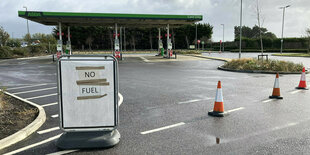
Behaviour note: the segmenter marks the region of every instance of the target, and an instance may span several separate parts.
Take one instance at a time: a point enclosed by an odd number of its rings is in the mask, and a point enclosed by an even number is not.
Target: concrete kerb
[[[188,56],[192,56],[196,57],[209,59],[222,61],[227,62],[233,59],[226,58],[212,57],[204,56],[200,55],[188,54]]]
[[[5,138],[0,140],[0,150],[16,143],[24,139],[33,133],[37,130],[43,125],[46,120],[46,116],[45,111],[42,107],[32,102],[21,98],[17,96],[7,92],[3,92],[6,94],[24,102],[31,105],[35,107],[39,110],[39,113],[36,119],[31,123],[24,128],[13,134]]]

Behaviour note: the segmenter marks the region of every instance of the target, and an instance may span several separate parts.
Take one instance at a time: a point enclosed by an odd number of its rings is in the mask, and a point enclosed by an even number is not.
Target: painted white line
[[[14,95],[27,93],[36,92],[40,91],[49,90],[57,88],[58,87],[49,87],[51,88],[46,88],[33,90],[25,91],[21,92],[13,93]]]
[[[11,155],[16,154],[29,149],[35,147],[49,142],[59,138],[61,135],[60,133],[59,135],[53,136],[55,137],[51,137],[49,138],[44,140],[37,143],[32,144],[19,149],[13,151],[5,154],[3,155]]]
[[[192,100],[191,100],[186,101],[182,102],[177,103],[179,104],[191,103],[201,101],[201,99],[194,99]]]
[[[118,106],[120,106],[123,102],[123,98],[122,94],[118,93],[119,99]]]
[[[80,150],[62,150],[64,151],[54,152],[56,153],[45,154],[48,155],[61,155],[70,153],[75,152]]]
[[[289,93],[294,94],[295,94],[303,90],[296,90]]]
[[[141,56],[138,58],[140,58],[145,62],[149,62],[149,60]]]
[[[53,93],[55,94],[51,94],[39,96],[28,98],[26,98],[26,100],[30,100],[40,98],[52,96],[57,95],[57,93]]]
[[[60,116],[57,114],[51,116],[52,118],[56,118]]]
[[[12,88],[8,88],[5,90],[11,90],[18,89],[27,88],[39,86],[51,84],[57,84],[55,83],[45,83],[41,84],[31,85],[19,87]]]
[[[238,108],[226,111],[228,113],[237,111],[245,109],[244,107],[240,107]]]
[[[142,135],[156,132],[168,129],[179,126],[186,124],[184,122],[180,122],[180,123],[175,124],[163,127],[155,129],[142,132],[141,133]]]
[[[45,107],[55,105],[59,103],[57,102],[53,103],[51,103],[43,105],[40,106]]]
[[[267,103],[268,102],[273,101],[273,99],[270,99],[262,101],[263,103]]]
[[[36,132],[39,134],[43,134],[54,131],[61,129],[58,127],[54,127],[52,128],[43,130]]]

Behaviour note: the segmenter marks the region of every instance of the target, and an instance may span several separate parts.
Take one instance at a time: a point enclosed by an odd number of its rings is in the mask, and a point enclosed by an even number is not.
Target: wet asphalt
[[[216,68],[224,62],[212,60],[172,62],[145,63],[140,58],[131,57],[119,63],[119,83],[120,92],[124,98],[124,102],[120,107],[119,116],[120,120],[118,129],[121,135],[121,142],[113,148],[107,149],[83,150],[76,151],[71,154],[307,154],[310,150],[310,117],[309,90],[296,91],[295,87],[299,84],[300,75],[280,75],[280,82],[282,100],[269,100],[274,82],[275,75],[267,74],[240,73],[221,71]],[[56,87],[56,65],[51,61],[51,57],[20,60],[8,60],[0,61],[0,79],[1,85],[6,86],[8,92],[13,93],[39,89]],[[42,134],[34,133],[24,140],[10,147],[0,150],[0,155],[29,145],[37,143],[63,133],[59,130]],[[207,115],[208,111],[213,109],[216,88],[218,79],[222,81],[222,86],[225,111],[230,111],[228,115],[222,118],[215,118]],[[55,144],[55,140],[20,152],[18,154],[47,154],[59,151]],[[51,118],[52,115],[58,114],[58,105],[44,107],[47,117],[46,122],[38,131],[58,126],[59,118]],[[27,98],[56,93],[56,88],[37,92],[18,94],[21,98]],[[56,95],[47,97],[30,100],[40,105],[57,102]],[[142,132],[179,123],[183,123],[180,126],[148,134],[140,134]],[[36,85],[38,84],[47,84],[28,88],[14,89],[26,85]]]

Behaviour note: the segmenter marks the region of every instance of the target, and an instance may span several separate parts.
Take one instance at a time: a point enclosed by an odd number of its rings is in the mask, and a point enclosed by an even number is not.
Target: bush
[[[13,57],[23,57],[31,55],[30,54],[30,52],[28,48],[22,48],[18,47],[20,48],[15,48],[11,51],[13,55]]]
[[[270,71],[289,72],[301,72],[303,67],[303,65],[301,64],[295,64],[292,62],[283,61],[275,60],[264,60],[266,61],[259,60],[252,58],[245,58],[241,59],[234,59],[231,61],[225,63],[222,67],[227,69],[244,70],[251,70]]]
[[[10,47],[4,46],[5,47],[0,47],[0,58],[11,58],[12,54],[10,51],[11,51]]]

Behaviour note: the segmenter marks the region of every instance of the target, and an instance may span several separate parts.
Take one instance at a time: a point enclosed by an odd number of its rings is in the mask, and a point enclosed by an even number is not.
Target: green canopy
[[[53,26],[58,25],[59,21],[62,25],[73,26],[114,26],[116,22],[119,26],[134,27],[162,27],[168,24],[172,27],[180,26],[186,24],[192,24],[199,21],[203,19],[202,15],[175,15],[153,14],[130,14],[108,13],[88,13],[66,12],[53,12],[31,11],[18,11],[18,15],[23,18],[39,23],[46,25],[50,25]]]

